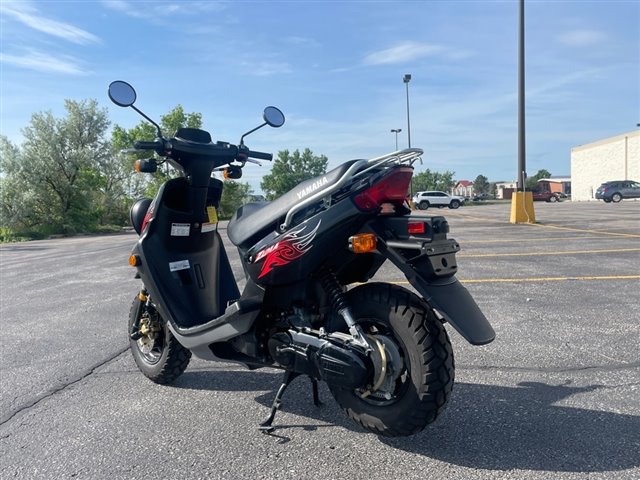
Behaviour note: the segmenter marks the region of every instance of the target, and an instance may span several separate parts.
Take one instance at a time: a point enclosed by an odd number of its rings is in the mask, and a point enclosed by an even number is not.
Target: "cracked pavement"
[[[508,225],[508,205],[488,205],[428,211],[428,215],[445,215],[451,223],[451,236],[462,244],[458,278],[475,281],[466,285],[496,329],[497,341],[482,347],[472,347],[448,327],[456,357],[456,384],[448,410],[421,434],[409,438],[387,439],[363,432],[339,410],[325,385],[321,387],[322,408],[313,407],[309,383],[297,380],[286,393],[273,436],[258,433],[257,424],[267,414],[281,375],[271,368],[250,372],[238,366],[193,360],[185,373],[171,386],[157,386],[141,376],[127,351],[126,322],[130,303],[140,285],[126,261],[135,235],[70,238],[0,246],[0,478],[315,478],[402,478],[635,479],[640,477],[640,326],[639,235],[640,201],[617,204],[535,204],[539,226]],[[404,285],[401,273],[385,265],[376,279]],[[226,242],[236,276],[241,279],[241,269],[234,249]],[[570,255],[533,255],[570,250],[593,253]],[[473,257],[477,254],[527,253],[532,255]],[[527,281],[498,282],[502,278],[519,278]]]

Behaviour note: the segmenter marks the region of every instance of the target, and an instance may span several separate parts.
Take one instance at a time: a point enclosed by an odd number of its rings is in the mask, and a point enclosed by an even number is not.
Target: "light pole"
[[[406,87],[406,94],[407,116],[407,123],[408,143],[408,147],[411,148],[410,126],[409,103],[409,91],[408,89],[409,83],[411,79],[411,74],[405,74],[403,78],[403,82],[405,83]]]
[[[395,150],[398,151],[398,133],[402,131],[402,129],[391,129],[390,131],[393,133],[395,133]]]
[[[525,37],[524,6],[524,0],[519,0],[519,34],[518,57],[518,160],[517,183],[517,189],[520,193],[525,191],[526,163],[525,117]]]

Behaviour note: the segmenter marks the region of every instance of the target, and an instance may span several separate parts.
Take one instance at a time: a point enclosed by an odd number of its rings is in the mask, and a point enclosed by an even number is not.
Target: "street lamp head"
[[[402,129],[391,129],[390,131],[393,133],[398,133],[402,131]]]
[[[405,74],[403,78],[403,82],[408,84],[411,79],[411,74]]]

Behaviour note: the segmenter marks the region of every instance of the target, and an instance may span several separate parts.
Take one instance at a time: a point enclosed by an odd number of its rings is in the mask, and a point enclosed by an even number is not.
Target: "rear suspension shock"
[[[361,328],[356,322],[351,312],[346,300],[340,284],[334,272],[329,269],[324,269],[321,273],[320,279],[322,286],[329,297],[332,307],[344,320],[355,342],[367,350],[372,350],[364,335]]]

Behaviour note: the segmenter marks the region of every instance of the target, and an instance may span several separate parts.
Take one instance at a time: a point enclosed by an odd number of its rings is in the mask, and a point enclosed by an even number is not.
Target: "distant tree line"
[[[128,210],[135,200],[142,197],[153,197],[163,182],[180,174],[165,163],[153,175],[135,174],[133,165],[137,159],[149,157],[149,152],[122,153],[124,149],[131,148],[136,140],[147,140],[155,138],[157,132],[152,125],[144,121],[129,129],[116,125],[111,129],[107,110],[99,107],[96,100],[73,101],[65,100],[65,117],[57,118],[47,111],[33,114],[29,125],[22,130],[24,140],[21,145],[15,145],[5,136],[0,136],[0,242],[28,238],[41,238],[54,234],[71,234],[120,230],[128,224]],[[302,181],[325,172],[328,162],[327,157],[314,155],[308,148],[301,153],[297,150],[291,153],[287,150],[280,151],[270,174],[265,176],[261,186],[270,199],[276,198]],[[221,218],[229,218],[253,193],[249,184],[226,179],[220,206]],[[172,134],[182,127],[201,128],[203,116],[199,113],[188,113],[179,105],[161,118],[160,125],[165,134]]]
[[[180,174],[164,163],[154,175],[134,174],[134,160],[150,156],[148,152],[122,153],[137,140],[150,140],[158,133],[152,125],[144,121],[129,130],[117,125],[111,128],[107,110],[99,107],[96,100],[65,100],[66,116],[57,118],[47,111],[33,114],[29,125],[22,130],[24,141],[18,147],[5,136],[0,136],[0,242],[24,238],[42,238],[52,234],[71,234],[119,230],[128,224],[128,210],[135,200],[142,197],[153,197],[163,181]],[[307,179],[326,173],[329,159],[306,148],[302,152],[285,150],[279,151],[270,173],[264,176],[260,186],[269,200],[273,200]],[[226,179],[220,206],[221,218],[229,218],[239,206],[248,201],[253,193],[249,184]],[[183,127],[202,128],[201,113],[187,113],[180,104],[160,118],[162,131],[169,135]],[[436,172],[428,169],[413,176],[412,191],[437,190],[448,191],[454,182],[452,171]],[[484,190],[490,187],[485,176],[476,177],[476,187]]]

